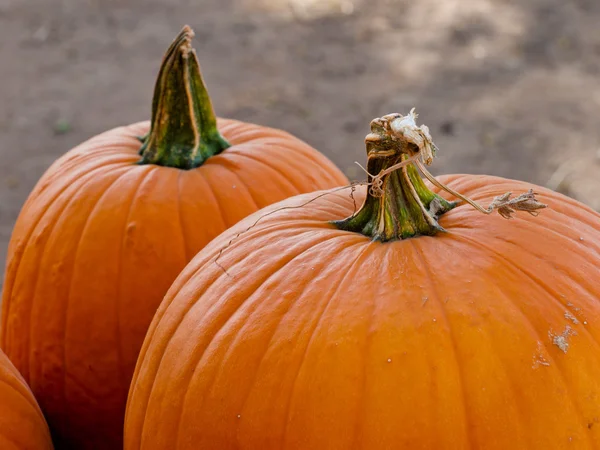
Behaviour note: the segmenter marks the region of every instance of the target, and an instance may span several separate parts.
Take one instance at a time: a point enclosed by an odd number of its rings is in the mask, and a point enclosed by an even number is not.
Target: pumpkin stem
[[[412,109],[406,117],[400,114],[391,114],[375,119],[371,122],[371,133],[366,136],[367,166],[366,171],[369,177],[367,196],[361,208],[353,215],[343,220],[332,222],[340,229],[357,232],[381,241],[399,240],[422,235],[433,235],[444,230],[438,223],[439,217],[456,206],[457,202],[450,202],[430,190],[419,175],[417,167],[431,183],[468,203],[482,213],[489,214],[497,210],[504,218],[509,218],[517,209],[537,216],[538,210],[548,206],[537,201],[532,190],[513,199],[510,192],[495,198],[488,208],[483,208],[472,200],[453,190],[434,178],[424,166],[431,164],[437,149],[425,125],[417,126],[415,120],[418,116]]]
[[[141,139],[143,143],[140,150],[141,158],[140,164],[154,164],[187,170],[202,165],[208,158],[221,152],[231,145],[218,132],[215,113],[201,74],[198,59],[191,43],[195,32],[186,24],[166,52],[156,81],[152,107],[152,116],[150,132]]]

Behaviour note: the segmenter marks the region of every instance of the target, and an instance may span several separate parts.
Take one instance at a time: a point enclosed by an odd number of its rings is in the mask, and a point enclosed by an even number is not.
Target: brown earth
[[[596,0],[419,0],[105,0],[0,0],[0,260],[4,261],[9,235],[20,208],[37,179],[55,158],[88,137],[115,126],[148,118],[154,79],[164,50],[186,22],[196,30],[195,44],[218,115],[287,129],[329,155],[353,179],[364,178],[354,161],[365,161],[363,142],[371,118],[392,112],[406,113],[414,105],[420,115],[419,123],[427,123],[441,151],[433,169],[434,173],[466,172],[495,174],[550,185],[600,210],[600,76],[600,2]]]

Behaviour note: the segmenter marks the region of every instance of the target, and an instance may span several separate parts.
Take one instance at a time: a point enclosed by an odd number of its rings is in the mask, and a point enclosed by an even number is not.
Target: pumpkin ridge
[[[114,155],[106,154],[98,155],[82,152],[76,156],[70,155],[64,155],[55,162],[51,168],[56,169],[50,174],[44,174],[34,189],[34,192],[40,194],[50,185],[63,178],[69,176],[74,180],[84,176],[90,175],[102,169],[107,170],[111,170],[111,164],[116,169],[130,164],[131,160],[130,156],[126,157],[116,152]],[[67,187],[71,183],[64,183]],[[115,160],[115,155],[120,158]]]
[[[587,219],[587,217],[579,217],[584,215],[579,212],[584,211],[587,213],[591,213],[600,220],[600,212],[593,210],[592,208],[585,204],[578,202],[572,198],[559,193],[544,187],[537,187],[540,193],[550,200],[559,203],[561,208],[570,207],[575,212],[577,220]],[[493,186],[497,186],[496,190],[499,192],[505,189],[500,187],[504,185],[510,186],[510,180],[500,177],[489,176],[489,178],[496,182],[496,184],[490,186],[490,190],[494,191]],[[588,224],[598,224],[598,221],[592,221]],[[594,228],[596,231],[600,231],[600,227]],[[559,212],[556,208],[552,208],[553,211]],[[487,192],[487,189],[481,192]],[[570,217],[572,220],[574,217]]]
[[[341,236],[330,236],[313,243],[299,252],[291,256],[291,258],[282,265],[269,274],[266,278],[256,285],[256,287],[252,290],[244,301],[244,303],[251,299],[262,286],[278,275],[280,271],[296,260],[298,258],[320,246],[335,240]],[[213,338],[207,342],[206,348],[208,348],[216,336],[220,333],[227,323],[224,323],[214,334]],[[235,333],[236,334],[232,339],[230,346],[234,344],[238,337],[242,329],[238,329]],[[197,367],[200,363],[204,355],[204,352],[200,357],[197,364],[195,364],[194,374],[196,371]],[[242,303],[231,316],[232,319],[243,305]],[[253,314],[254,310],[248,314]],[[207,390],[210,390],[211,385]],[[345,250],[346,248],[341,249]]]
[[[228,169],[226,165],[220,164],[206,164],[202,173],[203,177],[211,187],[216,203],[220,208],[225,225],[229,228],[243,218],[252,213],[261,209],[262,205],[257,204],[253,196],[243,191],[248,187],[242,178],[242,176]],[[229,204],[233,201],[238,202],[244,205],[252,204],[256,209],[247,207],[234,209],[220,206]],[[252,172],[247,175],[249,180],[248,184],[258,186],[264,188],[264,183],[256,183]],[[240,179],[244,186],[239,189],[237,184]],[[223,188],[231,186],[231,192]],[[239,172],[246,175],[243,167]],[[261,204],[268,204],[268,201],[262,201]],[[233,191],[234,197],[230,196]]]
[[[227,317],[223,323],[217,326],[215,330],[211,330],[210,335],[203,350],[193,358],[193,364],[194,368],[189,376],[188,382],[192,379],[198,367],[204,356],[206,351],[215,338],[236,314],[246,301],[246,299],[234,308],[235,311]],[[251,291],[254,292],[276,273],[297,257],[312,248],[312,245],[308,245],[304,250],[299,253],[294,255],[280,267],[276,269],[272,274],[267,274],[266,278],[258,283],[256,288]],[[157,366],[156,375],[160,372],[161,365],[164,357],[168,352],[170,344],[176,333],[170,333],[163,351],[161,353],[161,360]],[[190,302],[185,308],[185,312],[182,311],[181,317],[178,320],[177,327],[183,323],[189,315],[191,311],[199,302]],[[149,397],[146,403],[145,413],[145,417],[150,409],[149,406],[154,388],[154,380],[149,390]],[[206,312],[206,316],[219,304],[214,302]],[[236,265],[241,263],[252,255],[246,254]],[[146,422],[144,418],[144,423],[140,435],[144,439],[144,426]],[[333,237],[325,237],[324,241],[337,238],[337,236]],[[223,277],[226,273],[220,273],[217,280]],[[200,292],[197,298],[205,293]],[[185,397],[188,391],[183,396],[185,402]],[[177,427],[180,425],[178,421]]]
[[[300,192],[296,184],[292,182],[289,177],[285,177],[281,175],[280,171],[266,161],[262,159],[256,158],[249,152],[237,152],[231,151],[228,153],[234,154],[239,157],[240,157],[252,160],[252,161],[270,169],[273,173],[277,175],[278,181],[282,181],[279,185],[287,185],[291,186],[293,190],[292,195],[294,195]]]
[[[584,221],[577,217],[570,216],[559,209],[553,208],[546,216],[544,220],[536,220],[535,225],[545,229],[557,236],[561,236],[560,232],[549,226],[548,222],[552,222],[552,226],[562,228],[566,230],[571,229],[579,229],[583,227],[593,232],[600,231],[594,228],[591,222]],[[471,198],[477,201],[480,201],[496,195],[504,189],[500,186],[479,192]],[[454,230],[460,229],[471,230],[476,229],[476,226],[471,226],[467,220],[462,221],[455,221],[450,228]],[[576,227],[569,227],[555,217],[555,213],[570,220],[575,220],[578,222]],[[593,251],[600,256],[600,247],[592,239],[586,243],[593,245],[584,247]],[[462,214],[467,212],[468,204],[460,204],[453,210],[453,214]],[[534,226],[532,221],[524,220],[519,223],[529,227]],[[558,196],[550,196],[548,192],[543,192],[544,197],[556,200],[559,200]],[[505,242],[507,242],[503,236],[495,236]]]
[[[13,280],[6,279],[3,294],[7,298],[11,296],[14,288],[14,283],[18,277],[18,273],[24,256],[26,247],[29,245],[29,241],[35,230],[39,224],[50,210],[54,204],[62,194],[70,188],[75,189],[73,184],[65,184],[54,197],[49,200],[48,205],[42,213],[36,219],[34,223],[29,226],[26,235],[22,240],[21,249],[19,252],[19,258],[15,268],[11,271],[14,272]],[[2,315],[2,321],[4,322],[9,315],[10,311],[11,302],[3,302]],[[7,335],[6,327],[3,325],[0,329],[1,337],[0,342],[6,343]],[[9,246],[8,253],[17,253],[19,246],[15,244],[15,248],[11,249],[12,245]],[[66,201],[61,209],[61,213],[67,205]]]
[[[323,164],[324,160],[330,161],[324,154],[311,154],[314,152],[310,152],[310,147],[305,141],[301,141],[304,145],[297,147],[300,151],[300,156],[304,158],[308,161],[312,163],[315,167],[320,169]],[[291,151],[289,144],[285,139],[285,135],[276,139],[269,139],[265,144],[266,148],[273,147],[280,147],[284,150]],[[296,163],[298,160],[287,161],[286,159],[285,163]],[[276,151],[275,153],[277,156],[280,152]],[[298,164],[294,164],[298,167],[301,166]]]
[[[207,190],[210,194],[214,207],[218,212],[219,217],[220,215],[222,225],[225,230],[231,225],[227,223],[225,215],[219,201],[216,193],[215,188],[207,178],[206,175],[206,167],[205,170],[197,170],[192,172],[201,179],[203,183],[207,186]]]
[[[517,271],[521,273],[531,280],[536,285],[548,294],[552,300],[562,312],[566,307],[557,298],[559,294],[553,290],[545,283],[541,280],[533,275],[527,270],[520,265],[508,259],[493,248],[472,239],[462,236],[461,235],[461,239],[468,241],[474,246],[478,246],[494,254],[507,266],[513,267]],[[600,344],[585,326],[579,328],[583,329],[585,334],[596,347],[600,351]],[[593,297],[593,294],[587,289],[585,289],[589,295]],[[540,264],[546,261],[540,260]]]
[[[592,222],[587,222],[583,221],[578,218],[577,217],[578,225],[577,229],[582,226],[594,232],[600,231],[600,228],[596,229]],[[569,217],[568,215],[561,211],[553,208],[553,211],[557,214],[562,216],[566,218],[573,219],[573,217]],[[557,220],[552,218],[550,215],[548,220],[552,220],[556,224],[561,225],[561,222]],[[600,246],[594,245],[594,249],[598,255],[600,253]],[[551,228],[545,227],[547,230]],[[555,230],[554,233],[558,233]],[[600,216],[599,219],[600,221]]]
[[[418,244],[418,240],[409,240],[415,249],[416,256],[421,262],[423,271],[427,274],[426,278],[430,286],[430,289],[436,299],[438,305],[447,327],[448,331],[447,333],[450,339],[454,356],[453,360],[458,362],[459,358],[459,350],[452,324],[447,312],[444,304],[435,286],[435,278],[429,267],[425,252],[422,251],[422,246]],[[465,433],[463,435],[467,437],[468,443],[468,448],[473,449],[477,449],[472,434],[467,431],[471,428],[472,420],[469,405],[468,396],[465,387],[466,383],[464,370],[459,362],[455,367],[456,372],[460,385],[460,390],[463,407],[462,409],[463,413],[462,421]]]
[[[553,204],[560,203],[560,208],[553,207],[552,211],[562,215],[571,220],[576,219],[582,224],[586,225],[595,231],[600,231],[600,212],[594,210],[587,205],[580,203],[569,197],[544,187],[537,187],[537,191]],[[497,195],[507,189],[512,189],[511,180],[505,178],[494,176],[485,176],[487,180],[485,189],[478,190],[473,198],[481,200],[487,198],[491,195]],[[459,183],[459,186],[455,189],[471,191],[474,180],[472,179],[464,182],[468,188],[460,187],[463,183]],[[568,208],[573,212],[573,216],[569,216],[563,212],[563,208]],[[591,213],[599,220],[589,220],[589,213]],[[452,177],[448,183],[453,184],[456,178]],[[439,188],[434,187],[434,191],[438,192]],[[582,209],[587,214],[581,214]],[[456,208],[467,205],[461,204]],[[470,177],[476,177],[473,175],[467,175]],[[479,178],[484,176],[477,176]]]
[[[324,170],[324,163],[329,160],[326,156],[322,154],[316,155],[311,155],[305,148],[302,154],[306,161],[312,163],[312,169],[314,173],[315,178],[323,178],[329,181],[336,181],[333,175]],[[294,162],[297,173],[300,174],[304,173],[304,170],[300,164],[297,164],[301,161],[297,160],[293,160],[292,163]],[[290,162],[286,161],[282,161],[282,164],[291,164]],[[278,160],[282,160],[279,157]]]
[[[357,416],[355,419],[354,436],[352,440],[352,444],[353,448],[360,448],[358,443],[364,434],[364,430],[363,421],[361,420],[365,402],[368,383],[367,365],[363,362],[361,373],[362,386],[360,390],[360,399],[357,403]],[[368,348],[371,346],[373,341],[371,332],[375,318],[375,313],[377,309],[377,305],[378,291],[370,291],[373,298],[370,299],[372,305],[366,329],[368,330],[364,346],[361,351],[363,361],[367,359]],[[385,246],[385,257],[381,258],[386,262],[381,267],[385,269],[389,263],[390,246]],[[365,247],[370,250],[374,247],[375,242],[371,240]],[[378,290],[381,288],[382,284],[378,284]]]
[[[246,397],[240,406],[241,415],[244,415],[247,403],[256,383],[260,370],[264,363],[264,360],[278,331],[280,331],[281,324],[293,307],[301,301],[308,288],[312,287],[317,278],[317,274],[315,271],[315,276],[307,283],[294,299],[290,301],[285,311],[281,316],[270,337],[268,342],[265,346],[265,350],[254,372],[253,379],[248,388]],[[311,320],[311,322],[315,322],[310,333],[311,337],[307,342],[303,353],[306,354],[310,345],[312,339],[312,335],[317,328],[333,296],[332,295],[322,309],[321,313],[317,313],[318,317],[317,320]],[[346,243],[342,246],[338,245],[336,253],[332,253],[329,255],[339,257],[343,253],[355,246],[363,244],[360,242],[354,242],[353,239],[350,243]],[[294,390],[292,385],[287,403],[288,407],[284,413],[287,418],[289,413]],[[335,240],[331,239],[320,242],[306,251],[314,250],[321,245]],[[285,429],[282,434],[282,444],[281,449],[285,449]],[[342,274],[341,284],[348,275],[351,269],[349,268],[345,274]],[[237,335],[232,341],[232,345],[237,341],[242,329],[239,329]],[[299,365],[297,372],[297,376],[301,368]],[[286,424],[290,421],[286,418]],[[225,355],[224,360],[229,355]],[[367,246],[364,251],[368,250]],[[303,356],[300,360],[304,360]]]
[[[538,278],[534,277],[531,273],[520,265],[508,259],[491,246],[488,246],[479,241],[460,234],[459,238],[470,243],[474,247],[482,248],[493,253],[502,259],[506,264],[514,267],[523,274],[529,277],[535,284],[539,286],[547,292],[555,303],[561,307],[564,311],[565,307],[558,299],[561,295],[552,289]],[[587,279],[583,276],[578,284],[586,291],[586,293],[591,297],[595,296],[592,293],[590,288],[582,286],[582,283],[587,284]],[[509,244],[516,245],[506,239],[501,235],[496,237],[496,239]],[[600,351],[600,343],[594,337],[590,335],[590,338],[594,339],[594,341]],[[549,265],[543,258],[536,258],[542,263]],[[589,334],[590,332],[588,328],[582,327]],[[573,274],[568,273],[569,277],[573,277]],[[582,256],[582,259],[587,259],[586,257]]]
[[[372,243],[368,243],[351,264],[346,272],[342,274],[336,286],[332,291],[323,308],[314,322],[314,325],[309,332],[310,337],[307,342],[301,357],[299,358],[300,362],[290,389],[290,396],[287,402],[285,426],[282,435],[282,449],[286,447],[289,423],[290,424],[296,390],[297,382],[306,361],[306,357],[313,342],[316,330],[318,329],[325,314],[332,301],[337,295],[342,285],[348,278],[351,272],[358,266],[358,262],[364,257],[366,253],[372,251]],[[362,240],[353,245],[365,245]],[[347,246],[344,250],[352,247]]]
[[[69,189],[82,189],[89,180],[99,171],[105,167],[97,167],[79,177],[74,177],[73,183],[66,183],[48,202],[44,210],[28,228],[26,235],[22,240],[21,251],[19,252],[19,259],[14,270],[14,274],[12,283],[7,277],[4,284],[5,288],[3,293],[7,298],[11,296],[14,286],[14,281],[18,278],[18,274],[25,251],[25,248],[29,245],[29,241],[35,230],[39,224],[44,218],[58,199]],[[3,302],[8,305],[2,309],[2,317],[8,317],[9,315],[11,302]],[[6,327],[0,327],[0,342],[6,342]],[[18,246],[16,244],[13,249],[12,240],[10,245],[9,243],[8,254],[17,253]],[[58,216],[62,213],[68,204],[68,200],[63,206]],[[75,182],[79,181],[80,185],[75,188]],[[24,207],[28,204],[26,203]]]
[[[127,213],[125,215],[125,222],[122,227],[123,231],[120,240],[117,260],[117,264],[121,264],[125,239],[126,239],[127,226],[131,218],[132,211],[142,185],[147,181],[148,177],[155,170],[146,170],[139,170],[137,176],[138,179],[130,200]],[[116,282],[117,290],[117,294],[115,299],[116,327],[117,351],[119,374],[122,378],[126,377],[123,371],[123,350],[121,347],[121,330],[120,309],[122,294],[122,273],[119,266],[117,270],[117,278]],[[106,194],[110,189],[106,189]]]
[[[579,417],[579,423],[585,423],[585,418],[580,406],[573,399],[575,398],[563,373],[561,366],[556,359],[550,352],[546,352],[544,356],[553,367],[556,367],[555,373],[557,373],[561,380],[563,388],[570,394],[565,397],[569,398],[572,407]],[[532,332],[535,335],[537,342],[544,342],[545,340],[537,329],[533,324],[531,320],[516,304],[516,302],[507,295],[503,289],[499,289],[499,291],[509,304],[513,304],[516,311],[518,311],[521,316]],[[511,382],[511,386],[513,380],[509,377],[507,377]],[[588,442],[592,443],[588,436]]]
[[[181,193],[182,191],[181,187],[182,177],[182,172],[179,172],[176,182],[177,186],[176,190],[177,194],[177,218],[180,231],[180,235],[182,236],[183,254],[185,259],[182,267],[185,267],[186,263],[191,260],[188,250],[185,238],[189,235],[185,230],[182,218],[182,206]]]
[[[170,289],[156,314],[148,331],[148,336],[154,335],[159,329],[159,325],[166,309],[175,299],[178,290],[174,292]],[[166,342],[160,344],[160,359],[158,363],[154,363],[150,369],[145,369],[152,371],[156,376],[159,371],[174,334],[167,330],[168,337]],[[156,379],[155,377],[147,393],[145,400],[136,400],[137,404],[144,402],[144,424],[149,409],[149,405]],[[181,324],[195,304],[190,301],[180,313],[177,323],[168,328],[177,328]],[[194,278],[208,265],[215,262],[211,258],[187,276],[185,273],[187,279],[186,283]],[[149,345],[144,344],[140,354],[140,358],[135,370],[134,376],[132,383],[136,380],[141,369],[141,357],[146,354],[149,349]],[[252,255],[246,253],[237,261],[230,266],[233,267],[242,263]],[[216,282],[227,274],[223,271],[219,271],[214,282]],[[143,426],[139,436],[143,440]],[[201,296],[204,292],[197,294]],[[149,340],[145,339],[145,344]]]
[[[90,223],[90,219],[94,216],[98,206],[102,200],[107,194],[112,186],[115,184],[124,176],[131,171],[126,170],[122,173],[115,177],[103,191],[94,202],[86,219],[81,229],[81,233],[77,244],[73,261],[69,286],[66,297],[64,308],[64,332],[62,338],[63,343],[62,350],[62,362],[64,370],[62,384],[62,391],[63,401],[67,404],[67,393],[66,391],[68,371],[67,359],[68,349],[68,338],[69,307],[71,303],[71,299],[73,287],[73,282],[78,259],[80,258],[79,250],[86,231]]]
[[[249,186],[244,182],[240,176],[237,171],[233,170],[231,167],[231,161],[228,161],[221,166],[239,180],[239,184],[247,191],[249,197],[252,201],[257,211],[261,208],[258,203],[258,202],[255,198],[253,193]]]
[[[560,307],[556,310],[564,310],[565,308],[556,298],[556,293],[551,290],[544,284],[519,265],[509,260],[492,248],[476,240],[460,235],[459,239],[467,242],[474,247],[490,252],[497,256],[511,272],[518,272],[527,276],[541,290],[549,294],[551,299]],[[504,289],[500,286],[498,291],[512,308],[523,320],[530,332],[534,335],[537,342],[544,342],[545,340],[540,333],[529,317],[516,302],[513,298],[506,293]],[[552,365],[553,363],[558,368],[556,372],[561,379],[563,388],[571,394],[569,384],[564,376],[560,365],[550,352],[544,355]],[[570,400],[573,410],[576,411],[580,419],[579,423],[585,423],[585,417],[579,405],[573,401],[574,395],[566,395]],[[427,264],[425,252],[416,252],[423,261],[424,270],[430,274],[432,274]],[[430,275],[429,277],[431,290],[439,301],[439,295],[437,291]],[[507,379],[511,386],[515,385],[508,370],[504,370]],[[471,433],[466,433],[470,441],[471,448],[477,448],[473,442]],[[467,407],[466,394],[463,387],[463,404]],[[441,304],[444,317],[448,320],[445,308]],[[520,410],[519,402],[515,400],[515,409]],[[460,372],[460,379],[464,380],[463,370],[459,368]],[[598,346],[596,341],[593,336],[589,336],[592,341]],[[464,386],[464,381],[461,381],[461,385]],[[555,316],[560,318],[560,313]],[[493,338],[488,340],[493,343]],[[455,343],[453,348],[457,349]],[[591,442],[589,436],[587,441]],[[588,332],[585,326],[583,329]],[[458,351],[456,354],[458,360]],[[415,245],[418,243],[413,241]],[[512,397],[516,398],[516,394]],[[470,421],[466,424],[469,425]]]
[[[156,313],[152,324],[148,331],[148,336],[151,337],[156,332],[157,328],[156,324],[160,321],[167,307],[171,304],[180,288],[185,284],[197,276],[199,273],[207,270],[210,264],[215,264],[214,258],[219,255],[219,249],[210,254],[210,257],[196,267],[190,272],[184,270],[167,293],[164,299]],[[251,255],[244,255],[238,260],[233,263],[232,267],[243,262],[246,257]],[[140,353],[141,357],[146,351],[145,344]],[[313,221],[306,225],[307,228],[313,228]],[[267,232],[270,232],[274,226],[270,226],[266,228]],[[287,228],[276,224],[275,226],[282,228]],[[264,232],[265,228],[261,228],[259,232]]]
[[[579,423],[583,424],[588,422],[580,404],[574,400],[576,397],[573,393],[568,382],[563,372],[560,362],[548,351],[544,356],[552,364],[557,368],[555,372],[561,379],[564,390],[569,394],[565,396],[569,399],[573,409],[579,417]],[[514,300],[501,289],[499,291],[510,303],[514,304],[515,310],[518,311],[535,335],[539,343],[545,341],[540,334],[527,315],[516,305]],[[506,266],[513,267],[527,276],[537,285],[542,289],[551,294],[553,293],[547,289],[528,273],[524,271],[518,266],[511,263],[503,257],[502,259]],[[588,448],[594,448],[590,435],[584,431],[582,434],[586,436],[586,440],[589,444]],[[594,337],[587,333],[591,340],[598,348],[598,344]],[[558,302],[561,307],[564,311],[564,306]],[[550,296],[555,299],[553,295]],[[587,331],[584,326],[583,329]]]
[[[7,436],[2,435],[1,437],[0,435],[0,444],[2,444],[2,441],[5,441],[11,444],[13,444],[14,448],[14,449],[19,450],[20,443],[15,440],[14,438]]]
[[[38,261],[34,284],[32,292],[33,293],[29,313],[29,324],[32,323],[33,316],[35,309],[34,304],[38,296],[39,283],[41,275],[41,266],[47,256],[48,244],[51,240],[52,236],[56,230],[56,226],[60,220],[63,212],[71,205],[73,201],[77,199],[76,191],[70,198],[66,200],[64,206],[62,206],[60,214],[56,214],[53,218],[52,227],[48,233],[42,252]],[[27,380],[28,379],[30,387],[33,391],[35,383],[34,377],[36,376],[35,372],[30,372],[31,363],[33,354],[33,342],[32,335],[34,331],[34,327],[30,327],[28,335],[28,339],[26,365],[26,369],[22,370],[28,374]],[[78,190],[80,190],[87,186],[89,182],[93,181],[93,177],[89,177],[86,181],[82,183]],[[125,168],[120,174],[115,177],[118,179],[128,171]]]
[[[300,158],[296,158],[292,160],[281,158],[283,152],[279,152],[279,148],[288,151],[292,151],[288,144],[284,142],[280,143],[274,142],[265,142],[265,153],[268,152],[269,156],[268,161],[272,160],[289,168],[293,168],[295,173],[300,174],[306,173],[306,167],[307,163],[311,164],[311,168],[315,173],[315,177],[329,177],[330,181],[334,179],[333,175],[328,173],[323,169],[324,161],[325,160],[329,161],[323,154],[315,155],[310,154],[308,150],[308,144],[301,147],[302,152],[300,156],[304,158],[304,161],[300,165]],[[296,186],[298,193],[302,191]],[[251,155],[249,152],[245,154]]]
[[[516,271],[521,273],[528,277],[532,282],[542,290],[547,292],[554,303],[558,305],[561,311],[565,311],[565,306],[556,299],[556,293],[551,290],[543,283],[517,264],[509,260],[494,250],[477,241],[470,240],[462,236],[462,239],[471,241],[471,243],[494,253],[506,266],[511,267]],[[552,356],[550,352],[546,352],[544,356],[550,360],[549,362],[554,363],[557,368],[556,372],[562,381],[564,390],[570,394],[566,396],[570,400],[573,409],[578,415],[580,424],[587,423],[585,415],[579,402],[574,401],[575,397],[563,372],[563,366],[557,359]],[[515,310],[519,312],[536,336],[539,343],[545,341],[526,315],[502,289],[500,289],[504,297],[508,299],[510,303],[513,303]],[[600,346],[594,336],[584,326],[577,329],[578,335],[582,328],[584,333],[593,344],[599,349]],[[587,442],[592,446],[588,448],[593,448],[591,438],[588,433],[584,432]]]
[[[597,256],[600,256],[600,246],[596,245],[593,241],[591,247],[588,240],[588,244],[579,246],[577,248],[578,250],[582,248],[589,250]],[[550,233],[556,236],[565,236],[558,231],[546,225],[546,221],[538,221],[536,225],[546,230]],[[554,227],[568,229],[570,227],[564,226],[562,222],[553,218],[552,215],[548,215],[546,220],[548,221],[552,221]],[[579,221],[577,228],[578,229],[582,226],[587,228],[591,228],[588,224]],[[508,242],[505,236],[500,235],[495,238],[499,239],[504,242]],[[562,213],[553,208],[553,211],[565,217],[569,217]],[[527,221],[521,222],[530,228],[531,222]],[[587,258],[587,255],[580,255],[584,258]]]
[[[16,378],[10,377],[18,382],[12,383],[2,377],[1,376],[0,381],[0,385],[5,385],[9,387],[19,394],[19,396],[31,406],[35,409],[38,409],[38,405],[32,401],[31,395],[27,395],[27,391],[23,392],[23,385],[27,386],[26,382],[15,377]],[[38,413],[38,416],[45,419],[44,416]]]

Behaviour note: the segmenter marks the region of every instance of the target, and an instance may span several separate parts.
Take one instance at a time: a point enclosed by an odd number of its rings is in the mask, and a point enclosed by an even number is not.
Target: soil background
[[[427,123],[440,151],[432,169],[433,173],[488,173],[547,185],[600,210],[600,0],[585,0],[329,0],[0,0],[0,269],[3,273],[7,243],[19,210],[38,178],[59,155],[95,134],[120,125],[149,118],[153,84],[164,51],[184,24],[192,25],[196,33],[194,44],[218,115],[286,129],[324,152],[353,179],[365,178],[353,161],[365,162],[364,140],[371,119],[391,112],[407,113],[414,105],[420,115],[418,123]]]

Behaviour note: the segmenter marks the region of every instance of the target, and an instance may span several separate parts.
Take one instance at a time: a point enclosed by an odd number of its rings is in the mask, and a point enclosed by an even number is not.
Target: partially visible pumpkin
[[[53,448],[47,423],[31,391],[22,377],[4,353],[0,349],[0,450],[49,450]]]
[[[299,193],[342,185],[348,181],[328,159],[305,143],[283,131],[227,119],[216,119],[199,70],[197,58],[189,43],[193,32],[186,26],[165,55],[156,86],[151,124],[146,122],[118,128],[95,137],[68,152],[49,168],[28,198],[15,226],[9,247],[2,308],[1,346],[29,383],[48,419],[55,441],[60,448],[93,449],[116,449],[121,447],[124,411],[130,381],[146,330],[164,294],[182,268],[211,239],[247,215],[267,205]]]
[[[513,219],[483,215],[466,205],[456,206],[439,195],[439,189],[423,183],[413,165],[421,154],[426,162],[434,148],[425,127],[417,127],[412,115],[375,121],[367,142],[371,186],[301,195],[259,211],[217,237],[194,258],[170,288],[146,336],[129,394],[125,426],[125,450],[292,450],[457,449],[513,450],[600,449],[600,215],[578,202],[541,187],[533,187],[549,207],[536,217],[519,212]],[[535,214],[544,207],[531,192],[511,198],[503,192],[529,189],[528,183],[488,176],[450,175],[439,180],[479,201],[487,200],[507,218],[517,209]]]

